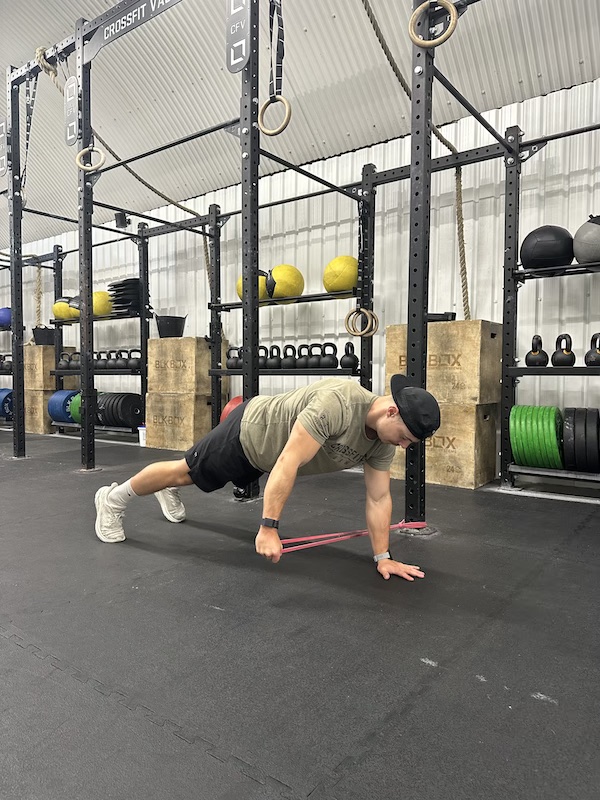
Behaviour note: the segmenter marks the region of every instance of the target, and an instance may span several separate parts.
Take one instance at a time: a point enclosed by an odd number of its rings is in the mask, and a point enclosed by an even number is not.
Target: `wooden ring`
[[[97,148],[92,145],[81,150],[77,155],[75,159],[78,168],[86,172],[94,172],[100,169],[104,164],[106,160],[105,154]],[[100,160],[95,164],[85,165],[82,160],[85,154],[96,152],[100,155]]]
[[[430,7],[430,1],[427,0],[414,10],[409,21],[408,31],[410,39],[417,47],[426,48],[432,48],[442,44],[450,37],[456,28],[458,20],[458,12],[455,5],[449,0],[436,0],[437,4],[445,9],[450,14],[450,22],[447,29],[436,39],[428,40],[423,39],[416,34],[416,25],[422,13]]]
[[[274,98],[269,98],[262,106],[259,112],[258,119],[258,127],[263,134],[270,136],[274,136],[280,134],[287,126],[291,118],[291,106],[288,100],[277,94]],[[284,119],[278,127],[273,129],[266,128],[263,121],[265,113],[269,106],[277,103],[281,103],[284,105],[285,111]]]

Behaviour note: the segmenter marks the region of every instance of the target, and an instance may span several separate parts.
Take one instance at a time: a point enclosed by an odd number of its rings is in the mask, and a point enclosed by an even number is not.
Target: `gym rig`
[[[600,124],[526,141],[517,126],[508,128],[504,136],[497,132],[434,65],[435,49],[454,32],[459,18],[475,0],[440,0],[436,3],[414,1],[409,33],[412,41],[411,164],[379,172],[373,164],[364,165],[360,182],[336,186],[260,148],[258,91],[259,39],[259,0],[242,1],[239,11],[246,16],[246,58],[227,58],[230,73],[241,72],[241,116],[107,166],[90,163],[94,149],[90,115],[90,64],[100,48],[181,1],[174,0],[127,28],[104,38],[102,34],[115,19],[136,11],[142,0],[123,0],[93,21],[77,20],[75,34],[45,51],[43,57],[50,65],[75,52],[78,71],[67,106],[67,144],[77,144],[79,172],[79,281],[82,302],[80,324],[82,413],[81,458],[84,470],[95,468],[94,429],[96,399],[93,364],[92,262],[92,214],[94,205],[130,215],[159,225],[140,225],[134,238],[140,251],[140,274],[148,275],[148,238],[185,229],[207,237],[210,256],[210,312],[212,424],[217,425],[221,410],[221,377],[230,373],[220,364],[221,314],[240,307],[243,315],[243,397],[247,399],[259,393],[258,336],[258,257],[258,209],[338,191],[357,203],[359,223],[359,280],[355,295],[359,330],[364,333],[373,310],[374,235],[377,186],[410,178],[410,228],[413,233],[408,264],[408,307],[407,374],[417,386],[425,386],[427,345],[431,178],[434,172],[498,158],[505,160],[504,294],[501,423],[501,480],[510,485],[515,472],[527,469],[513,466],[509,432],[509,413],[515,402],[516,380],[524,374],[542,374],[516,367],[517,288],[530,276],[518,268],[518,223],[521,165],[550,141],[599,129]],[[225,214],[214,204],[207,214],[173,223],[126,209],[94,202],[94,184],[103,173],[205,135],[224,130],[240,138],[242,209]],[[14,396],[14,456],[25,456],[23,359],[22,268],[27,262],[22,253],[22,218],[24,210],[22,200],[20,142],[19,93],[21,85],[41,72],[37,61],[31,61],[18,69],[10,69],[7,77],[8,117],[3,136],[0,128],[0,170],[5,146],[10,220],[13,376]],[[432,97],[434,77],[490,133],[497,143],[431,159]],[[234,214],[242,214],[242,304],[222,304],[220,294],[220,228]],[[262,205],[258,204],[259,159],[268,158],[325,186],[324,190]],[[425,453],[423,443],[407,450],[405,493],[405,523],[425,525]],[[372,387],[372,337],[361,335],[359,380],[367,389]],[[334,294],[297,297],[299,303],[334,298]],[[584,374],[600,374],[600,367],[587,367]],[[50,259],[55,263],[65,255],[55,250]],[[545,368],[543,374],[559,374],[561,368]],[[586,265],[585,271],[594,271],[599,265]],[[581,264],[572,268],[581,273]]]

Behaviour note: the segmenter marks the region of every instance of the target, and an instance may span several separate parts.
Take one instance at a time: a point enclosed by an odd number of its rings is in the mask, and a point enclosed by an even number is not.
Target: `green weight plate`
[[[544,420],[546,412],[546,406],[538,406],[534,408],[534,425],[536,436],[536,443],[539,462],[539,466],[546,469],[549,465],[549,462],[544,433]]]
[[[565,469],[572,471],[576,471],[575,438],[575,408],[565,408],[564,415],[563,435],[564,461]]]
[[[81,392],[79,392],[72,398],[69,410],[73,422],[79,424],[81,423]]]
[[[586,450],[588,471],[595,474],[600,472],[599,426],[599,413],[597,408],[588,408],[586,420]]]
[[[525,406],[517,406],[515,424],[516,438],[519,455],[519,464],[526,467],[527,463],[522,430],[522,419]]]
[[[535,452],[533,431],[532,427],[533,407],[529,405],[525,407],[523,421],[523,425],[525,448],[525,453],[528,466],[534,467],[538,466]]]
[[[583,472],[587,471],[586,429],[587,409],[583,408],[575,408],[575,445],[576,467],[577,471]]]
[[[522,463],[518,439],[517,426],[517,417],[520,407],[515,405],[511,409],[509,419],[509,429],[510,441],[513,458],[514,463],[518,464]]]
[[[547,429],[547,445],[552,456],[555,468],[558,469],[563,469],[562,442],[562,416],[559,408],[552,406]]]

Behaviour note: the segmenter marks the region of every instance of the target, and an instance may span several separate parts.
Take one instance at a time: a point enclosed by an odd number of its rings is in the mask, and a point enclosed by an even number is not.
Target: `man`
[[[156,495],[165,517],[172,522],[182,522],[186,515],[177,488],[194,484],[206,493],[222,488],[229,480],[237,486],[247,486],[267,471],[269,476],[264,489],[263,516],[255,542],[256,552],[276,564],[283,550],[278,529],[283,510],[298,475],[329,473],[363,464],[366,489],[366,519],[377,571],[386,579],[395,574],[410,581],[425,575],[417,566],[395,561],[388,550],[392,508],[389,469],[397,446],[405,448],[433,434],[440,425],[440,408],[434,397],[426,391],[412,386],[404,374],[391,377],[391,396],[377,396],[353,381],[337,378],[321,380],[299,389],[275,396],[257,396],[237,406],[226,419],[190,449],[181,460],[152,463],[123,484],[101,487],[96,494],[96,534],[103,542],[119,542],[125,539],[122,520],[127,503],[135,496]]]

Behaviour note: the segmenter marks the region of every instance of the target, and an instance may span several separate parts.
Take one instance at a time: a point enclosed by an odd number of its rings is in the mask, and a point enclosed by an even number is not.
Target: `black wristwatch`
[[[266,527],[277,529],[279,528],[279,520],[277,520],[269,518],[262,518],[261,521],[261,526]]]

